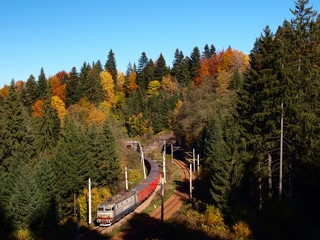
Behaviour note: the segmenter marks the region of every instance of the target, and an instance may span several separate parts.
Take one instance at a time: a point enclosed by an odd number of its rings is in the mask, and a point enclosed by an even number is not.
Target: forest
[[[53,76],[47,77],[42,67],[37,78],[32,74],[26,81],[14,81],[0,89],[0,239],[19,239],[19,234],[26,232],[36,239],[49,239],[45,233],[52,232],[67,221],[75,212],[75,200],[81,203],[89,176],[93,180],[96,202],[123,189],[121,176],[129,153],[123,151],[122,140],[130,138],[141,139],[164,132],[173,132],[179,144],[188,151],[194,148],[200,153],[203,170],[202,177],[196,184],[196,202],[192,206],[192,211],[202,212],[202,203],[223,217],[223,226],[229,226],[239,221],[243,222],[245,229],[250,228],[250,233],[237,239],[319,239],[320,235],[320,159],[320,18],[317,12],[308,5],[308,0],[297,0],[290,20],[285,20],[275,33],[267,26],[257,38],[251,53],[247,55],[229,46],[226,50],[217,50],[213,44],[206,44],[202,50],[195,46],[188,57],[177,48],[171,68],[161,54],[154,62],[144,51],[136,64],[129,63],[126,73],[118,71],[114,51],[110,50],[104,64],[99,60],[92,63],[83,63],[79,70],[75,66],[68,72],[63,70]],[[209,228],[221,230],[221,223],[212,223]],[[221,237],[212,239],[230,239]]]

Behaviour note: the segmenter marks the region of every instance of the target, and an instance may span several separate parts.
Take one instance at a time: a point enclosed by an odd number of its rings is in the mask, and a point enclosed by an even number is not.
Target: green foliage
[[[162,81],[162,77],[166,76],[169,72],[169,68],[166,66],[166,62],[162,54],[161,53],[157,61],[156,60],[156,64],[154,72],[154,79],[159,81],[160,82]]]
[[[117,73],[116,62],[114,54],[111,48],[108,55],[108,58],[105,65],[105,70],[107,71],[111,74],[114,81],[115,87],[116,92],[118,88],[117,83]]]
[[[55,180],[57,192],[58,200],[60,204],[61,212],[60,211],[61,216],[67,216],[64,214],[70,214],[72,209],[71,202],[72,204],[73,194],[79,193],[86,184],[88,178],[93,175],[94,168],[94,164],[89,154],[89,146],[86,134],[82,127],[70,119],[66,119],[65,124],[57,150],[54,161]]]

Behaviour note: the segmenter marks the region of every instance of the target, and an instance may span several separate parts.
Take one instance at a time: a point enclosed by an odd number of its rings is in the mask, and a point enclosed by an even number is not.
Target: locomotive
[[[107,199],[107,200],[99,204],[97,208],[97,217],[96,221],[99,226],[111,226],[113,223],[118,221],[124,216],[135,209],[137,207],[145,200],[147,199],[150,194],[154,191],[157,186],[159,182],[160,176],[159,166],[154,160],[149,157],[144,157],[146,165],[149,169],[149,175],[138,185],[132,189],[124,193],[116,195]]]

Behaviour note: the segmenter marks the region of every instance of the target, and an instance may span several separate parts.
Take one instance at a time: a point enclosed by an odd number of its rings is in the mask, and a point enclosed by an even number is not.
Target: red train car
[[[96,222],[101,226],[110,226],[115,222],[121,219],[123,216],[132,211],[145,200],[149,197],[150,194],[154,191],[158,184],[160,179],[160,172],[158,164],[153,160],[149,157],[145,157],[146,166],[149,170],[149,175],[138,185],[136,187],[125,193],[111,197],[106,201],[99,204],[97,211],[97,217]]]

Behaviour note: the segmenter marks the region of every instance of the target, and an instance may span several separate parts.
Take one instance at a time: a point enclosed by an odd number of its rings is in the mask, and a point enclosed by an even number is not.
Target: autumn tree
[[[138,89],[138,86],[136,82],[137,75],[135,71],[134,71],[132,72],[131,72],[128,78],[128,82],[126,87],[126,91],[128,94],[133,93]]]

